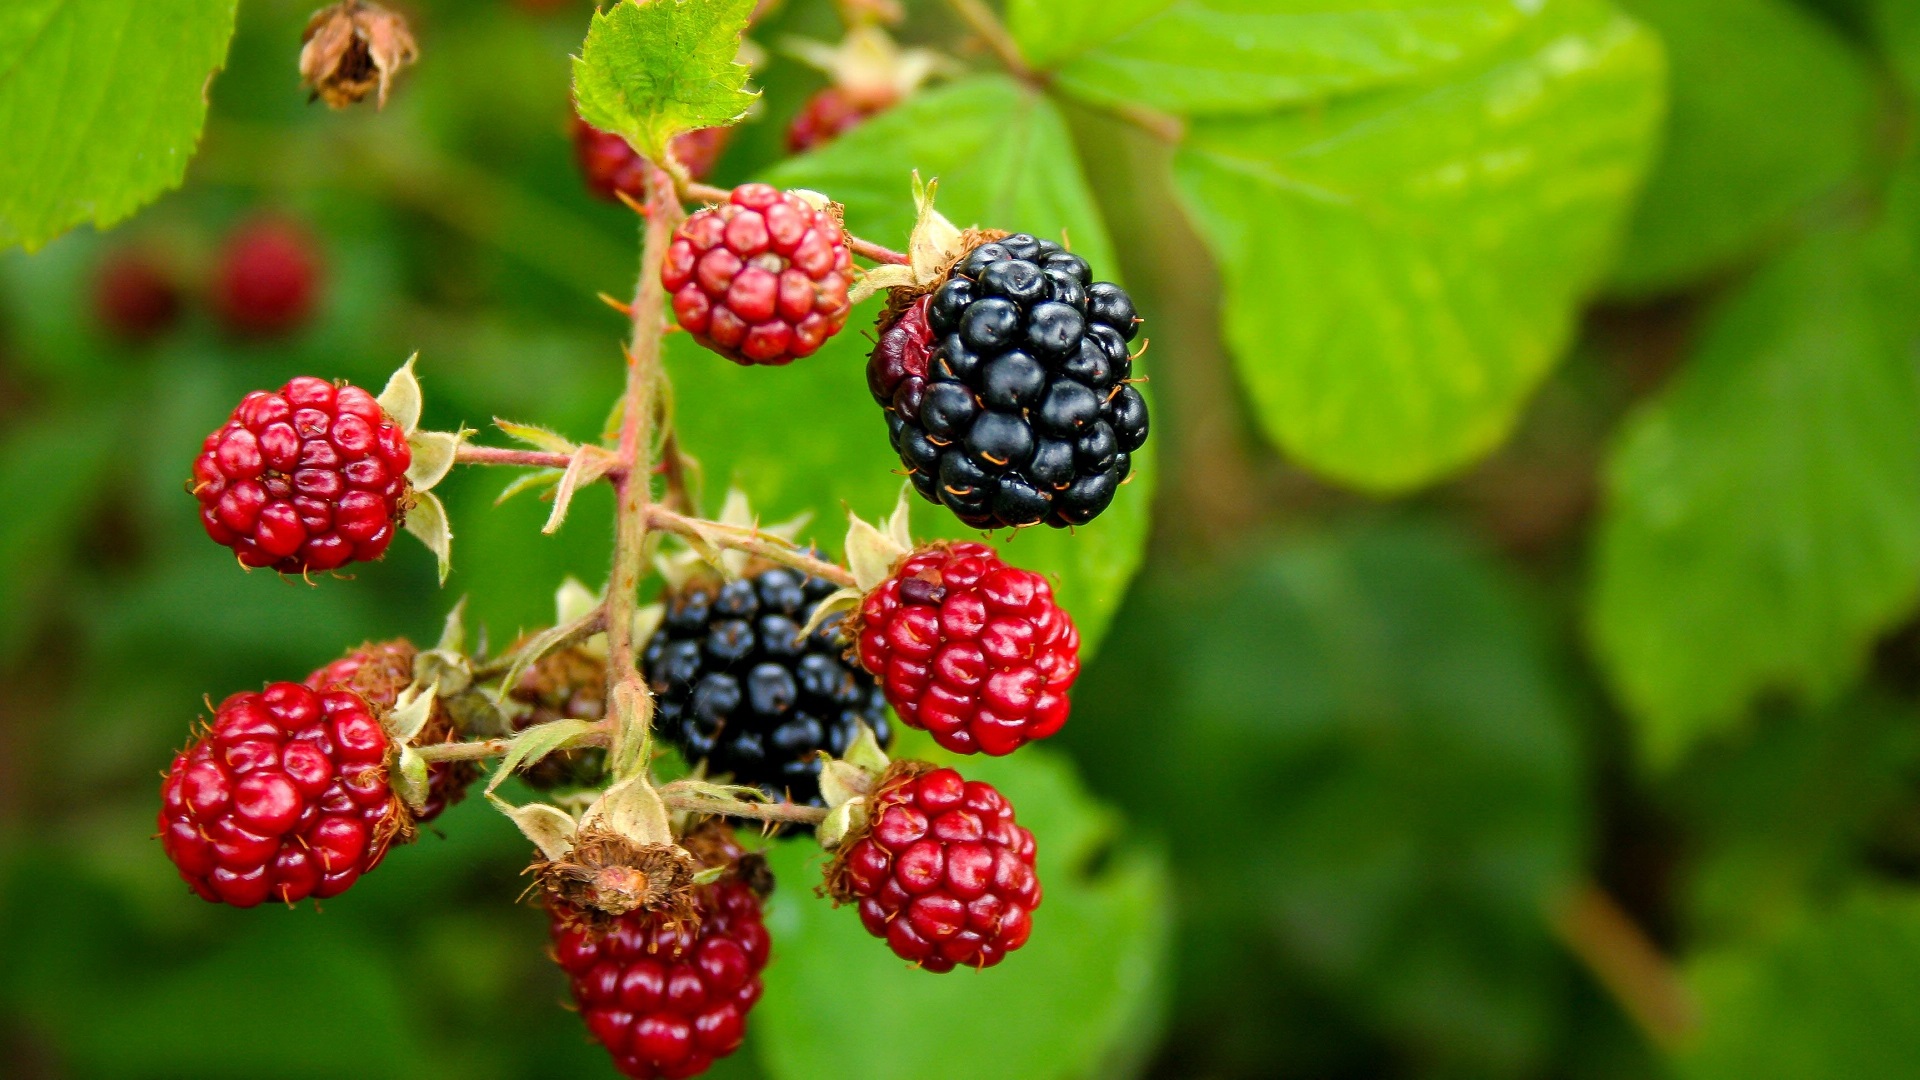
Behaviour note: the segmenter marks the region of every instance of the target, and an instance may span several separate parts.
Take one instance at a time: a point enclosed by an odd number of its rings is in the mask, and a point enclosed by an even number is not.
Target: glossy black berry
[[[709,774],[760,787],[772,795],[819,806],[819,751],[842,756],[864,721],[886,743],[891,739],[883,696],[871,676],[845,660],[837,617],[803,639],[798,634],[819,601],[835,590],[832,583],[777,566],[728,583],[696,582],[670,599],[663,623],[643,652],[643,668],[656,698],[656,729],[691,762],[707,761]]]
[[[966,524],[983,529],[1044,523],[1058,527],[1087,523],[1111,503],[1148,431],[1146,404],[1133,385],[1129,343],[1140,325],[1130,297],[1115,284],[1092,281],[1088,263],[1051,242],[1020,234],[978,246],[959,260],[946,283],[882,323],[882,338],[868,367],[875,399],[887,410],[889,438],[921,496],[949,507]]]

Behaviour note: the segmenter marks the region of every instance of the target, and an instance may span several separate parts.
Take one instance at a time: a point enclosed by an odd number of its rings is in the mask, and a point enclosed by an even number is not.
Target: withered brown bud
[[[344,108],[361,100],[378,88],[377,105],[384,107],[392,78],[418,58],[418,48],[404,17],[367,0],[346,0],[313,13],[303,35],[299,66],[304,86],[334,109]]]
[[[583,917],[594,921],[640,909],[661,911],[680,918],[693,919],[692,890],[697,864],[689,852],[675,845],[637,844],[617,833],[589,828],[578,835],[568,855],[558,860],[537,859],[529,869],[541,891],[579,911]]]

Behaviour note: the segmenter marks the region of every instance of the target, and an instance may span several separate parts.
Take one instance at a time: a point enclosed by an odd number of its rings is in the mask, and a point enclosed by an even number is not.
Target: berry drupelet
[[[384,554],[412,498],[406,474],[413,458],[404,433],[365,389],[299,376],[276,392],[249,392],[223,426],[209,435],[194,465],[189,490],[200,502],[202,523],[213,540],[234,550],[245,567],[270,567],[285,573],[335,569],[349,562],[377,559]]]
[[[1087,262],[1052,243],[1018,234],[978,245],[959,260],[946,281],[886,325],[869,363],[869,388],[886,411],[891,441],[922,497],[949,506],[965,524],[980,528],[1083,525],[1105,509],[1132,468],[1131,456],[1148,437],[1146,401],[1132,384],[1130,346],[1139,322],[1128,294],[1112,283],[1092,281]]]
[[[873,729],[884,747],[890,739],[884,697],[870,675],[846,661],[839,617],[830,620],[803,639],[799,634],[817,604],[836,589],[830,582],[774,566],[727,583],[694,582],[671,598],[663,623],[645,650],[642,664],[656,698],[656,729],[692,762],[706,760],[711,771],[802,804],[820,805],[818,752],[841,756],[852,744],[862,722]]]
[[[856,902],[863,925],[874,936],[884,939],[896,954],[932,972],[947,972],[957,966],[990,967],[1028,941],[1032,914],[1043,897],[1034,866],[1034,836],[1015,822],[1011,805],[990,784],[964,780],[955,770],[913,762],[897,763],[871,797],[867,831],[845,840],[827,872],[826,889],[837,902]]]
[[[832,207],[818,207],[803,196],[754,182],[734,189],[726,203],[694,212],[676,230],[661,271],[678,324],[709,349],[744,365],[783,365],[812,354],[843,326],[850,307],[852,264],[840,222]]]
[[[1067,692],[1079,673],[1079,635],[1069,615],[1055,603],[1050,586],[1042,575],[1005,565],[991,548],[973,542],[937,545],[912,553],[862,600],[855,640],[859,662],[878,679],[889,703],[906,725],[928,731],[943,748],[958,753],[1007,754],[1029,741],[1054,735],[1069,717]]]
[[[269,900],[287,902],[336,896],[380,863],[392,841],[411,837],[413,826],[406,808],[390,788],[387,763],[393,744],[363,697],[345,689],[317,691],[296,683],[274,683],[258,693],[237,693],[220,704],[207,730],[175,758],[163,783],[159,827],[164,849],[192,890],[207,900],[248,908]]]

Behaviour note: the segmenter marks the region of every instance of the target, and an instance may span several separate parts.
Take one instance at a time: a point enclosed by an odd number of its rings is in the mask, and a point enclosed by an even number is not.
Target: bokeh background
[[[976,774],[1005,784],[1042,841],[1048,897],[1034,945],[989,974],[914,974],[809,893],[805,841],[782,848],[768,993],[726,1077],[1907,1077],[1920,1069],[1920,342],[1912,123],[1920,69],[1920,17],[1902,0],[1624,0],[1665,49],[1664,126],[1632,212],[1583,256],[1587,295],[1557,366],[1495,449],[1410,492],[1326,481],[1266,438],[1246,341],[1293,334],[1315,274],[1248,276],[1247,258],[1285,260],[1297,238],[1278,219],[1220,261],[1181,208],[1164,144],[1091,107],[1022,130],[1077,147],[1099,215],[1081,236],[1148,314],[1157,468],[1079,538],[1019,536],[1007,553],[1078,551],[1064,590],[1105,634],[1060,737]],[[469,469],[447,481],[457,567],[444,591],[418,544],[314,586],[240,570],[202,534],[181,484],[199,441],[246,391],[312,372],[373,387],[418,349],[431,428],[507,417],[590,438],[619,387],[621,318],[595,298],[631,287],[638,221],[583,189],[569,143],[568,65],[593,9],[581,0],[420,0],[407,6],[425,53],[383,113],[310,108],[293,83],[301,3],[246,0],[188,183],[118,229],[0,256],[0,1069],[6,1077],[568,1077],[612,1074],[563,1001],[538,911],[516,903],[527,844],[477,798],[325,909],[233,911],[192,900],[151,838],[160,772],[208,697],[307,672],[362,639],[431,639],[457,596],[496,643],[548,621],[559,581],[604,575],[610,499],[587,491],[558,535],[540,535],[548,506],[529,496],[494,506],[505,476]],[[745,483],[773,516],[811,506],[820,542],[837,547],[842,498],[871,517],[891,499],[884,431],[848,349],[797,372],[741,372],[677,347],[681,421],[713,509],[725,483]],[[789,0],[760,23],[762,104],[719,161],[715,183],[771,174],[846,198],[861,232],[898,243],[911,216],[905,168],[938,164],[957,214],[1084,212],[1037,196],[974,197],[1027,149],[995,145],[995,86],[953,82],[937,108],[983,118],[964,161],[882,116],[815,159],[782,163],[784,126],[823,77],[774,47],[784,35],[839,36],[831,5]],[[232,230],[263,219],[301,230],[319,262],[317,309],[289,335],[235,337],[192,294],[180,323],[150,342],[116,338],[95,310],[102,267],[137,251],[183,282],[205,281]],[[950,46],[967,35],[938,5],[915,2],[903,37]],[[875,159],[898,184],[860,186]],[[1313,6],[1247,1],[1227,14]]]

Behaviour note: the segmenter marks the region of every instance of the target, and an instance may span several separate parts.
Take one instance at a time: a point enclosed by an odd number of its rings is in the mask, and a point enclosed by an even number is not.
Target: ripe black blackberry
[[[960,259],[945,282],[898,314],[886,328],[869,362],[869,389],[886,410],[891,440],[918,491],[930,501],[944,503],[968,525],[985,528],[1083,524],[1107,508],[1149,431],[1145,400],[1132,385],[1129,346],[1139,324],[1129,295],[1112,283],[1092,281],[1086,261],[1049,242],[1017,234],[978,245]]]
[[[734,780],[804,804],[821,805],[818,751],[844,756],[863,721],[873,729],[884,747],[891,741],[884,698],[873,677],[843,657],[846,649],[837,615],[802,640],[798,635],[817,604],[836,589],[832,583],[775,565],[734,581],[694,581],[669,599],[667,615],[643,653],[643,668],[656,698],[656,729],[691,762],[707,761],[710,775],[730,774]]]

